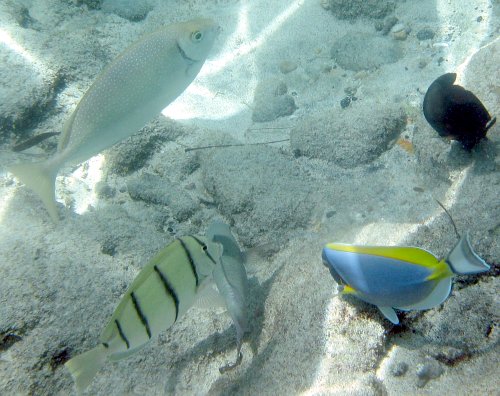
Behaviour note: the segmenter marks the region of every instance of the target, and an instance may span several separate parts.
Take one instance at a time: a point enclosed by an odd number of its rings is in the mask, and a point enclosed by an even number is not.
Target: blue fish
[[[377,306],[384,316],[394,324],[398,324],[399,320],[394,309],[405,310],[424,310],[433,308],[444,302],[450,295],[452,284],[452,277],[456,275],[473,274],[487,271],[491,267],[473,251],[466,232],[445,259],[440,260],[424,249],[413,247],[367,246],[359,246],[333,243],[327,244],[322,253],[323,262],[339,285],[340,293],[345,294],[351,294],[364,301]]]

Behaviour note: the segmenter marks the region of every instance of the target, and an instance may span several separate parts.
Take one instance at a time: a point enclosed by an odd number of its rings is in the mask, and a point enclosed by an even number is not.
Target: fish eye
[[[191,36],[192,41],[199,42],[203,39],[203,33],[200,31],[196,31],[192,33]]]

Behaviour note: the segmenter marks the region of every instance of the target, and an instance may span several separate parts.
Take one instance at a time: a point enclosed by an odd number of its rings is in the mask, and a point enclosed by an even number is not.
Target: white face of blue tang
[[[328,260],[328,257],[326,253],[327,251],[325,247],[322,252],[322,260],[324,265],[329,269],[330,273],[338,285],[346,285],[346,283],[338,273],[335,269],[333,264]]]

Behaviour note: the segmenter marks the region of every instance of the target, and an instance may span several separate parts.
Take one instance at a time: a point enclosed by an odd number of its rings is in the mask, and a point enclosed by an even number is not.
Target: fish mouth
[[[322,260],[323,264],[328,268],[330,273],[334,279],[337,284],[343,289],[343,286],[347,284],[346,283],[337,271],[335,270],[334,265],[332,265],[327,258],[324,250],[323,249]]]
[[[177,48],[183,59],[185,59],[189,64],[193,64],[197,62],[199,60],[194,59],[189,57],[177,42],[176,43]]]

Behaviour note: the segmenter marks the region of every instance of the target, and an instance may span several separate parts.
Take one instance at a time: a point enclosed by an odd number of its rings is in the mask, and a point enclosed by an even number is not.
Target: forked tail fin
[[[447,256],[446,261],[450,266],[453,272],[460,275],[469,274],[473,274],[488,271],[490,267],[484,260],[475,253],[469,241],[468,233],[465,233],[460,239],[457,244]]]
[[[8,169],[13,175],[30,188],[41,198],[50,216],[55,223],[59,223],[59,217],[56,204],[55,195],[55,181],[58,169],[57,164],[50,160],[42,162],[18,164],[12,166]]]
[[[65,363],[65,367],[69,370],[75,382],[78,393],[80,393],[88,387],[97,373],[102,367],[106,361],[107,353],[106,347],[102,344],[99,344],[98,346],[71,359]]]

